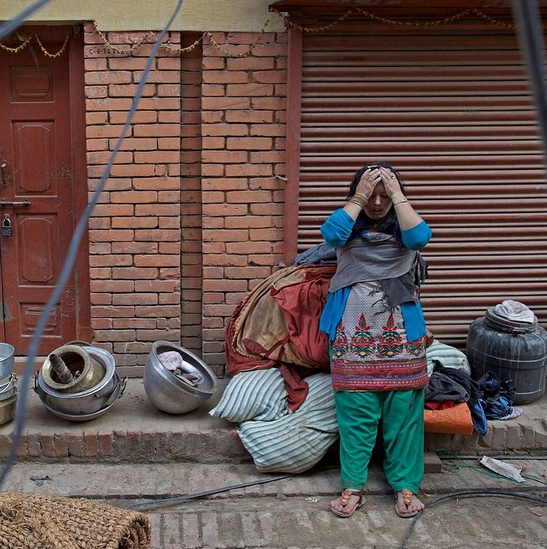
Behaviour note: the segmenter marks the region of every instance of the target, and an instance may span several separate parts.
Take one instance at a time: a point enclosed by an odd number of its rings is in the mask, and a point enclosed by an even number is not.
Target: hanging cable
[[[50,2],[52,0],[39,0],[24,10],[13,19],[7,22],[0,27],[0,40],[12,33],[16,29],[23,24],[26,19],[35,11],[41,8]]]
[[[31,377],[33,372],[33,363],[38,350],[42,335],[51,312],[61,296],[70,276],[76,257],[81,239],[85,231],[91,212],[98,201],[108,178],[115,159],[134,116],[139,101],[141,97],[156,54],[167,31],[180,11],[184,0],[178,0],[177,6],[166,25],[158,35],[143,72],[125,123],[95,191],[90,201],[80,219],[73,234],[58,281],[39,319],[32,339],[30,343],[24,368],[15,414],[15,427],[10,452],[4,463],[0,473],[0,488],[15,460],[20,442],[24,423]]]
[[[528,72],[536,107],[538,120],[543,140],[544,154],[547,159],[547,90],[545,81],[544,42],[541,24],[541,14],[536,0],[513,0],[513,15],[517,28],[517,34],[519,38],[522,52],[528,66]]]

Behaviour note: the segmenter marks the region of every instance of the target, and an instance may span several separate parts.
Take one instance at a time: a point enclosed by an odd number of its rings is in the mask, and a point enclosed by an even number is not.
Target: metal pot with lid
[[[82,346],[76,345],[67,345],[55,350],[48,358],[35,377],[35,384],[34,389],[47,409],[58,416],[71,421],[87,421],[101,415],[111,408],[115,401],[122,396],[127,382],[127,378],[120,379],[115,369],[115,362],[113,356],[106,350],[86,344]],[[53,359],[52,355],[58,356],[73,378]]]

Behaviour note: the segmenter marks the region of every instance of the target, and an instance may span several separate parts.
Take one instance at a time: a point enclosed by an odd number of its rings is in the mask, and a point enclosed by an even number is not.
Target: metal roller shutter
[[[423,253],[430,266],[430,278],[422,288],[423,304],[428,327],[440,341],[463,348],[470,323],[493,305],[510,298],[528,304],[544,325],[547,320],[547,194],[542,145],[525,70],[514,31],[500,26],[472,20],[431,28],[400,28],[367,21],[352,21],[329,32],[303,35],[298,248],[299,252],[320,241],[319,225],[334,208],[341,205],[353,173],[363,165],[376,160],[388,161],[401,172],[413,204],[432,227],[434,237]]]

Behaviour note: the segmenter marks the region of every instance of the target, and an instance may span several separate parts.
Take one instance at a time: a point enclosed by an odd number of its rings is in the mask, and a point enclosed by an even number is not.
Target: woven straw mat
[[[151,530],[147,516],[138,512],[120,509],[107,504],[97,503],[83,499],[73,499],[64,497],[30,493],[0,493],[0,549],[149,549]]]

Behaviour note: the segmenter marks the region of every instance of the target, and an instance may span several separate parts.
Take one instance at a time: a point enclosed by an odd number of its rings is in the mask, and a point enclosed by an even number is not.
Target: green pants
[[[342,488],[362,489],[367,479],[369,461],[374,448],[380,422],[385,452],[384,469],[387,480],[394,491],[408,489],[415,493],[419,491],[424,469],[424,388],[419,390],[374,392],[357,392],[335,391],[336,410],[340,435],[341,480]]]

